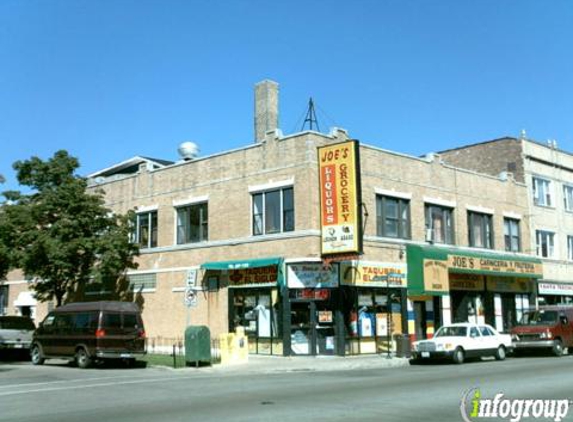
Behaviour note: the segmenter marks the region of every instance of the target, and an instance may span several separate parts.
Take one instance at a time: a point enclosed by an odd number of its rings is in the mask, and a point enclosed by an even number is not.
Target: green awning
[[[277,257],[269,257],[267,258],[261,258],[245,260],[219,261],[207,262],[201,265],[201,269],[215,271],[233,271],[235,275],[236,273],[242,270],[247,272],[252,269],[272,266],[277,267],[277,284],[282,285],[284,280],[283,271],[283,258]],[[249,284],[249,286],[256,286],[256,284]]]
[[[408,283],[409,295],[441,295],[448,294],[449,288],[447,279],[449,273],[461,273],[493,276],[538,279],[543,277],[542,261],[538,258],[521,255],[484,251],[470,251],[452,247],[423,246],[415,245],[407,245]]]

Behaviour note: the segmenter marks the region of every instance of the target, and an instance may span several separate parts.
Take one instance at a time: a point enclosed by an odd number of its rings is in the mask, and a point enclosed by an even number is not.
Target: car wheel
[[[39,344],[33,344],[30,350],[30,355],[32,364],[35,365],[40,365],[44,364],[45,360],[43,356],[41,348]]]
[[[453,359],[454,363],[458,364],[462,364],[464,362],[465,356],[464,352],[462,348],[458,347],[459,348],[456,348],[453,354]]]
[[[553,342],[552,352],[555,356],[559,357],[563,355],[563,346],[561,340],[557,339]]]
[[[88,368],[91,364],[91,360],[86,350],[82,347],[83,348],[79,348],[76,352],[75,360],[78,367],[83,369]]]
[[[494,355],[496,360],[501,361],[505,360],[506,356],[506,350],[504,346],[500,345],[496,351],[495,355]]]

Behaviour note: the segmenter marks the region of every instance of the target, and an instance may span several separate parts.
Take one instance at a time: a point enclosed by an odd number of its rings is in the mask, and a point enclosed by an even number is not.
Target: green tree
[[[12,265],[23,270],[27,278],[32,279],[37,299],[41,301],[55,300],[58,307],[66,300],[77,300],[82,298],[88,283],[104,283],[109,286],[124,285],[126,269],[138,267],[134,260],[139,252],[138,247],[129,241],[133,215],[116,215],[104,206],[103,191],[87,192],[87,181],[75,173],[79,166],[78,160],[64,151],[58,151],[47,162],[35,157],[25,161],[19,161],[14,164],[19,184],[30,188],[32,193],[4,192],[6,199],[0,215],[5,221],[6,232],[0,240],[10,251]]]

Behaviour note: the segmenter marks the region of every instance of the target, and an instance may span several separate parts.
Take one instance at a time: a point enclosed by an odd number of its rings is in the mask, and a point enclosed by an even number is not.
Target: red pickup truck
[[[520,322],[511,331],[515,354],[522,351],[533,350],[546,349],[550,351],[556,356],[561,356],[566,348],[573,347],[573,307],[561,306],[545,306],[534,310],[530,310],[524,313]]]

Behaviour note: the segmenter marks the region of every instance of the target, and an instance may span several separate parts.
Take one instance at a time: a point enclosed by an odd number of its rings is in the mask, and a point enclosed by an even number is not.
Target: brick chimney
[[[262,142],[265,138],[266,132],[274,130],[278,128],[278,83],[270,80],[263,80],[255,85],[255,110],[254,114],[255,138],[255,143]]]

